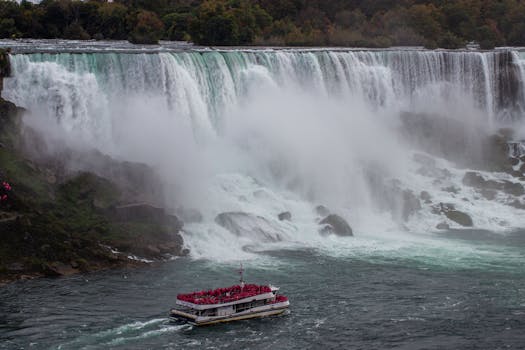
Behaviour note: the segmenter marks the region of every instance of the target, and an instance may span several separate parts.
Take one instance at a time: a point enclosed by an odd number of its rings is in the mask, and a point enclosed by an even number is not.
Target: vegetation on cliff
[[[24,111],[11,103],[0,98],[0,282],[29,275],[61,275],[110,267],[140,264],[140,258],[154,260],[173,255],[182,255],[187,253],[183,248],[182,237],[178,234],[183,224],[175,216],[169,215],[161,208],[153,204],[131,201],[136,198],[148,198],[140,193],[150,189],[137,182],[142,178],[151,178],[145,165],[119,162],[95,152],[93,157],[103,158],[104,166],[116,174],[116,178],[109,179],[90,172],[57,171],[62,168],[53,166],[61,159],[52,158],[33,160],[28,158],[26,141],[21,132],[20,116]],[[29,134],[33,143],[38,136],[34,132]],[[0,56],[0,64],[6,57],[4,51]]]
[[[458,48],[470,41],[478,41],[483,49],[500,45],[525,45],[525,2],[517,0],[408,0],[398,1],[390,0],[376,1],[354,0],[183,0],[116,0],[112,2],[97,0],[84,1],[76,0],[44,0],[37,5],[24,0],[20,4],[11,0],[0,0],[0,38],[15,38],[118,39],[127,39],[136,43],[154,43],[161,39],[193,41],[198,44],[211,45],[324,45],[382,47],[397,45],[422,45],[429,47]]]

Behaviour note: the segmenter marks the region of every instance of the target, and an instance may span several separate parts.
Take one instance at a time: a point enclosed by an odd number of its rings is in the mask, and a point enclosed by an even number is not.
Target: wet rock
[[[508,181],[503,181],[502,189],[505,193],[510,194],[516,196],[521,196],[525,194],[525,190],[521,184]]]
[[[288,211],[284,212],[283,212],[279,214],[278,215],[278,219],[281,221],[291,221],[292,216],[290,212]]]
[[[315,210],[318,215],[324,217],[330,214],[330,210],[326,207],[322,205],[317,205],[319,206],[316,206]]]
[[[454,186],[449,186],[441,189],[443,190],[441,191],[457,194],[460,192],[460,189]]]
[[[486,184],[486,181],[480,173],[468,171],[464,176],[462,182],[464,185],[477,188],[484,188]]]
[[[467,227],[472,227],[473,223],[472,218],[468,214],[461,211],[457,210],[453,204],[445,203],[439,203],[439,205],[433,207],[432,213],[437,214],[443,214],[449,219],[457,223],[462,226]]]
[[[488,200],[494,200],[497,194],[497,191],[489,189],[481,189],[480,192],[483,197]]]
[[[225,212],[216,216],[215,221],[217,224],[239,237],[251,237],[255,240],[260,240],[273,242],[282,240],[283,232],[274,224],[265,218],[250,213],[242,212]]]
[[[520,162],[520,160],[518,158],[512,157],[510,158],[509,159],[509,164],[510,162],[511,166],[515,166],[519,164]]]
[[[463,212],[456,210],[453,210],[445,212],[445,216],[451,220],[465,227],[471,227],[473,226],[473,222],[471,217],[467,214]]]
[[[525,194],[525,190],[521,184],[512,182],[507,180],[500,181],[490,180],[486,180],[481,174],[474,172],[467,172],[464,177],[462,181],[464,185],[468,186],[473,187],[479,190],[498,190],[516,196],[520,196]]]
[[[437,223],[436,229],[441,230],[449,230],[450,228],[450,227],[446,222],[442,222],[438,224]]]
[[[525,203],[522,202],[516,199],[516,200],[506,203],[508,205],[517,209],[520,209],[525,210]]]
[[[339,236],[353,236],[353,231],[349,224],[341,216],[334,214],[330,214],[318,223],[323,226],[320,231],[323,234],[335,234]]]
[[[6,266],[7,271],[12,272],[17,272],[24,271],[25,269],[25,265],[22,263],[11,263]]]
[[[68,264],[65,264],[61,262],[54,262],[45,265],[45,271],[46,275],[53,276],[67,276],[75,274],[81,271],[72,267]]]
[[[431,195],[426,191],[422,191],[420,194],[420,199],[424,201],[424,202],[428,204],[431,203]]]
[[[156,246],[152,245],[147,245],[145,248],[149,255],[156,256],[160,255],[161,253],[160,249]]]

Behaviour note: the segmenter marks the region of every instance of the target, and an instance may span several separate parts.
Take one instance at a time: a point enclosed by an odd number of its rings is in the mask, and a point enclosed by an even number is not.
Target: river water
[[[167,43],[152,47],[136,47],[122,42],[28,41],[0,41],[0,47],[12,47],[12,76],[4,81],[3,97],[26,109],[22,122],[41,135],[48,148],[35,150],[38,156],[59,156],[64,148],[100,152],[117,160],[145,163],[159,174],[165,197],[158,200],[167,208],[196,209],[203,218],[197,223],[186,220],[183,237],[191,256],[154,266],[130,270],[117,270],[69,277],[16,282],[0,289],[0,349],[238,349],[302,349],[306,348],[383,349],[525,349],[525,223],[523,195],[518,192],[493,191],[487,195],[464,179],[471,170],[490,183],[525,186],[525,178],[495,171],[488,163],[487,141],[506,127],[515,130],[511,140],[519,151],[525,139],[525,67],[522,49],[514,48],[486,51],[329,49],[226,48],[218,50]],[[236,284],[238,264],[243,262],[249,283],[276,283],[292,302],[289,315],[203,328],[170,324],[166,316],[178,293]],[[320,236],[320,203],[349,222],[355,237]],[[90,171],[108,177],[102,164],[73,156],[65,165],[71,171]],[[453,208],[472,219],[471,230],[444,214],[442,208]],[[215,218],[222,214],[233,218],[231,227],[220,226]],[[277,220],[282,212],[290,212],[291,221]],[[515,158],[514,175],[525,162]]]
[[[235,284],[237,262],[222,263],[183,258],[155,266],[129,270],[116,270],[55,279],[41,279],[17,282],[0,289],[0,349],[271,349],[315,349],[319,348],[372,349],[520,349],[525,348],[525,280],[524,259],[525,237],[521,231],[504,236],[487,232],[466,231],[431,237],[416,244],[381,240],[351,242],[338,241],[339,249],[328,251],[314,248],[281,249],[259,252],[255,258],[244,262],[248,282],[277,284],[291,302],[290,312],[282,316],[200,328],[187,325],[170,324],[166,315],[177,293]]]

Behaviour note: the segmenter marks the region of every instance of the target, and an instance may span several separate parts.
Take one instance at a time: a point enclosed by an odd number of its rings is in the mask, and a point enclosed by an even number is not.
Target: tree
[[[162,37],[164,29],[164,25],[155,13],[148,11],[142,10],[137,13],[136,23],[129,39],[130,42],[137,44],[158,44],[159,39]]]

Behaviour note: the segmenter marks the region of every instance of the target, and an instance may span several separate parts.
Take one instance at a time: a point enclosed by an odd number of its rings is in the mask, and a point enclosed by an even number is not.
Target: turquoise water
[[[436,237],[434,242],[442,243],[441,249],[422,244],[409,250],[392,248],[388,254],[370,251],[338,252],[337,257],[315,249],[261,251],[252,261],[244,261],[247,281],[261,283],[270,282],[280,286],[291,302],[290,312],[283,316],[200,328],[169,323],[166,315],[177,293],[233,284],[236,279],[237,262],[219,264],[214,262],[184,258],[156,266],[130,270],[118,270],[61,278],[17,282],[0,289],[0,349],[267,349],[271,348],[290,349],[344,348],[349,349],[521,349],[525,347],[525,304],[524,235],[518,232],[505,237],[485,232],[463,232],[452,232],[448,237]],[[464,256],[455,256],[445,250],[448,245],[463,246]]]

